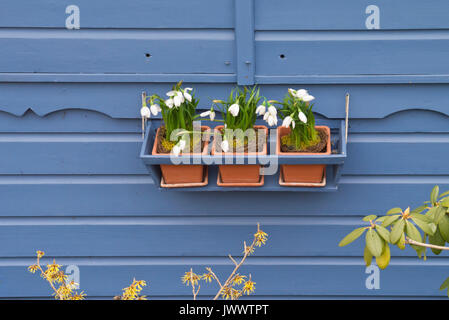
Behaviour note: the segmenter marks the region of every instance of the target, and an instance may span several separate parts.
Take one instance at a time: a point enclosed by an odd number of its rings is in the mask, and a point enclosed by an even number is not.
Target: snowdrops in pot
[[[265,115],[269,106],[260,104],[261,96],[258,88],[254,87],[250,88],[244,87],[243,89],[237,88],[231,91],[227,101],[219,100],[214,100],[211,112],[216,109],[222,114],[222,120],[214,120],[221,121],[225,124],[215,127],[214,134],[214,143],[212,149],[212,155],[221,155],[224,153],[232,153],[236,155],[265,155],[267,152],[267,140],[268,128],[265,126],[254,125],[258,116]],[[219,185],[226,186],[255,186],[261,185],[260,165],[219,165]],[[275,123],[275,118],[271,117],[270,123]]]
[[[281,106],[279,109],[279,115],[282,120],[282,125],[278,128],[277,155],[284,155],[331,154],[330,133],[330,129],[326,126],[315,126],[315,118],[312,109],[314,105],[309,103],[315,99],[307,90],[303,89],[295,90],[289,88],[283,102],[276,102]],[[325,165],[315,164],[313,165],[281,165],[281,172],[284,182],[303,183],[317,183],[321,182],[325,173]]]
[[[182,82],[178,82],[171,90],[166,93],[166,98],[159,97],[158,95],[153,95],[147,99],[149,106],[149,116],[156,116],[160,111],[163,119],[163,125],[157,129],[156,135],[152,151],[152,155],[163,154],[171,154],[175,156],[182,154],[206,154],[208,146],[210,128],[206,126],[201,126],[201,130],[194,131],[193,121],[201,116],[196,114],[196,109],[199,102],[195,97],[193,92],[193,88],[181,88]],[[204,169],[203,165],[183,165],[160,165],[165,184],[196,183],[201,183],[204,179]],[[148,114],[147,109],[144,114]]]

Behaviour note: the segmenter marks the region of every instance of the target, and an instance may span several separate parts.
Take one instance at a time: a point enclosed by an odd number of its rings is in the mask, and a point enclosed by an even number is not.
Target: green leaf
[[[437,207],[431,207],[425,214],[425,216],[432,220],[433,222],[435,218],[435,214],[437,210]]]
[[[385,269],[389,264],[391,256],[390,253],[390,249],[388,243],[385,243],[383,249],[381,256],[377,257],[376,258],[376,263],[381,270]]]
[[[449,288],[449,277],[441,284],[440,289],[441,290],[446,289],[444,288]]]
[[[375,215],[367,215],[369,216],[365,216],[362,220],[366,222],[372,221],[373,220],[377,218],[377,216]]]
[[[391,230],[390,238],[392,243],[395,244],[399,241],[402,234],[404,230],[405,223],[403,219],[399,219],[394,225]]]
[[[447,191],[439,195],[440,198],[444,198],[442,197],[449,195],[449,191]]]
[[[406,234],[407,234],[409,238],[418,242],[422,242],[422,237],[419,231],[412,223],[407,220],[405,221],[406,229]]]
[[[344,237],[339,244],[340,247],[346,246],[358,238],[363,234],[366,229],[366,227],[362,227],[354,230]]]
[[[413,214],[415,215],[411,215],[411,218],[424,232],[429,235],[433,235],[434,234],[436,229],[436,225],[432,222],[426,216],[417,214]]]
[[[367,246],[365,246],[364,253],[364,260],[367,267],[371,265],[373,256]]]
[[[373,256],[378,257],[382,254],[383,248],[383,241],[379,235],[375,230],[370,228],[366,234],[366,245]]]
[[[449,197],[447,197],[443,199],[440,203],[441,206],[448,208],[449,206]]]
[[[440,232],[437,230],[434,235],[430,236],[429,237],[429,243],[434,245],[443,246],[444,246],[445,242]],[[432,248],[431,247],[432,252],[437,255],[439,255],[442,251],[443,250]]]
[[[446,214],[446,209],[443,207],[438,206],[435,212],[434,217],[434,222],[437,224],[439,224],[441,220]]]
[[[440,222],[438,225],[439,232],[440,232],[443,239],[447,242],[449,242],[449,217],[446,215],[444,215],[440,221]]]
[[[412,214],[419,213],[420,213],[426,209],[428,207],[425,205],[421,205],[423,206],[420,206],[416,208],[411,211]]]
[[[399,218],[400,218],[400,215],[392,215],[390,216],[385,216],[387,217],[383,220],[382,225],[383,227],[387,227],[389,226]]]
[[[404,250],[405,248],[405,235],[403,231],[402,234],[400,236],[399,241],[395,244],[397,245],[399,249]]]
[[[378,233],[385,241],[389,243],[391,241],[390,238],[390,233],[387,229],[382,226],[378,225],[375,226],[377,227],[375,227]]]
[[[439,186],[437,185],[432,189],[431,193],[430,198],[431,203],[436,203],[438,198],[439,192]]]
[[[390,209],[387,213],[387,215],[394,214],[402,213],[402,209],[398,207],[397,207]]]

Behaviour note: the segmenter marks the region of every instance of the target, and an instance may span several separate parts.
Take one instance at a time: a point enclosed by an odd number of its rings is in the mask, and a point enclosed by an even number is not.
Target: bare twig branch
[[[238,264],[233,257],[229,254],[228,257],[229,255],[229,257],[237,267]]]
[[[407,237],[405,243],[407,244],[424,247],[429,248],[431,248],[439,250],[449,250],[449,247],[443,246],[434,245],[425,243],[418,242],[411,239]]]

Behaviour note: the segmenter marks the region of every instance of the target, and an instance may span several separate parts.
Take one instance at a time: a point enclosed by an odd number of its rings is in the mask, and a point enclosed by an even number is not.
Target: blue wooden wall
[[[381,273],[380,290],[367,290],[361,243],[338,249],[339,240],[360,223],[360,216],[383,212],[394,206],[416,205],[425,199],[435,183],[449,190],[449,98],[449,19],[449,2],[445,0],[424,1],[412,0],[321,0],[114,0],[1,0],[0,13],[0,298],[47,298],[51,291],[40,277],[27,273],[26,266],[33,263],[36,249],[42,249],[65,265],[79,265],[81,286],[91,298],[112,297],[134,278],[147,280],[151,286],[144,292],[154,298],[190,298],[191,290],[181,284],[180,276],[192,266],[198,273],[211,264],[221,276],[233,267],[226,254],[241,254],[241,242],[250,238],[258,221],[270,236],[268,245],[258,250],[241,271],[250,272],[257,283],[257,298],[309,298],[444,297],[438,286],[449,274],[449,258],[442,256],[424,262],[415,258],[413,250],[394,251],[390,267]],[[202,108],[209,108],[212,98],[224,98],[234,85],[257,83],[266,97],[280,99],[289,87],[309,89],[316,98],[316,112],[326,118],[343,119],[345,92],[351,93],[348,157],[337,193],[298,193],[218,192],[214,194],[159,192],[139,158],[140,143],[139,95],[142,90],[163,94],[179,79],[196,89]],[[70,5],[79,6],[81,30],[67,30],[65,8]],[[380,30],[367,30],[365,8],[376,4],[380,10]],[[204,297],[213,294],[217,288],[210,285],[201,290]]]

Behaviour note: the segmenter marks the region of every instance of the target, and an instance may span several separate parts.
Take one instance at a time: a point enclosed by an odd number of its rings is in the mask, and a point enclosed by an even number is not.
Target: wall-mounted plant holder
[[[164,187],[160,168],[160,164],[172,164],[170,155],[155,155],[151,154],[157,128],[161,125],[161,119],[151,118],[148,122],[141,151],[140,157],[153,177],[156,187],[165,191],[186,191],[190,192],[201,191],[263,191],[298,192],[332,192],[337,190],[343,165],[347,156],[348,114],[349,95],[346,95],[346,119],[342,120],[317,119],[316,125],[329,126],[331,133],[331,154],[276,155],[272,149],[276,147],[276,135],[269,134],[268,154],[263,156],[244,155],[231,155],[223,157],[210,155],[210,151],[206,157],[198,155],[190,156],[193,163],[207,166],[208,178],[208,184],[203,186],[179,187],[173,186],[169,188]],[[275,175],[264,175],[264,185],[251,187],[231,186],[224,187],[220,185],[218,174],[218,164],[233,160],[231,163],[246,164],[260,164],[264,166],[275,161],[278,165],[285,164],[295,165],[300,164],[322,164],[326,166],[325,175],[320,183],[312,184],[295,184],[283,183],[279,167]]]

